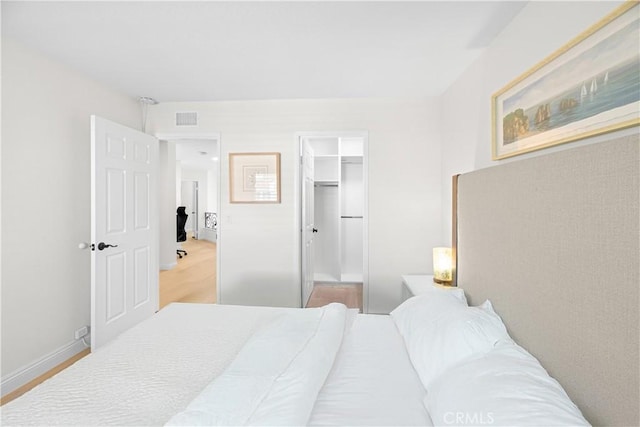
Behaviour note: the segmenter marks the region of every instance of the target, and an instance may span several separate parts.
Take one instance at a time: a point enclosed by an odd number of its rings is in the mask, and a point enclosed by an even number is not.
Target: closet
[[[309,138],[314,154],[314,221],[317,232],[314,239],[314,282],[331,283],[363,283],[363,231],[364,199],[363,154],[364,142],[362,137]]]

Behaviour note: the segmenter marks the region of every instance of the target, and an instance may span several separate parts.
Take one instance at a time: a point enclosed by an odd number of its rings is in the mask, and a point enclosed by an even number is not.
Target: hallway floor
[[[160,271],[160,309],[168,304],[174,302],[205,303],[215,303],[217,298],[216,283],[216,244],[205,240],[196,240],[190,237],[187,241],[182,243],[182,248],[189,254],[177,259],[178,265],[171,270]]]
[[[333,302],[337,302],[345,304],[349,308],[358,308],[362,312],[363,305],[362,284],[340,284],[316,283],[313,290],[306,307],[320,307]]]

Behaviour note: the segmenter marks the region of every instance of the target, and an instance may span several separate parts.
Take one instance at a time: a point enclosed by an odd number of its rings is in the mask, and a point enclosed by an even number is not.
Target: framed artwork
[[[492,158],[498,160],[555,145],[640,124],[640,2],[628,1],[563,47],[492,96]]]
[[[280,153],[229,153],[229,160],[230,182],[230,203],[280,203]]]
[[[204,214],[205,224],[205,228],[211,229],[215,230],[217,227],[217,213],[213,212],[205,212]]]

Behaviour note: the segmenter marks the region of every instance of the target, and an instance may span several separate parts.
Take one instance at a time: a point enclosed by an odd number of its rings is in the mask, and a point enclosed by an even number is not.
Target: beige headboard
[[[558,380],[589,421],[595,425],[640,426],[639,358],[640,218],[639,202],[640,136],[636,134],[595,144],[463,174],[458,178],[457,217],[457,280],[474,306],[490,298],[514,339],[538,358],[551,375]]]

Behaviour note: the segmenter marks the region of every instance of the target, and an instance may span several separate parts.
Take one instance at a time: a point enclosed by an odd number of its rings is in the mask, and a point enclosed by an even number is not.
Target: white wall
[[[198,181],[198,227],[200,231],[205,226],[204,213],[207,209],[209,205],[209,199],[210,195],[209,186],[209,171],[205,170],[189,168],[183,165],[182,170],[182,181]],[[193,226],[195,223],[190,212],[186,212],[190,215],[189,220],[190,229],[193,230]]]
[[[554,147],[500,161],[491,161],[491,95],[554,52],[617,7],[621,2],[593,2],[577,1],[573,2],[529,2],[507,27],[497,37],[486,50],[442,96],[442,139],[443,143],[442,182],[443,216],[444,222],[443,241],[450,242],[451,232],[451,176],[490,166],[575,147],[587,143],[600,141],[612,135],[606,135]],[[638,132],[637,128],[620,133]]]
[[[89,242],[90,235],[90,114],[96,114],[134,128],[140,127],[140,111],[136,101],[107,88],[2,36],[2,207],[2,330],[2,377],[53,353],[74,342],[74,330],[90,323],[90,251],[78,249],[78,242]]]
[[[207,201],[206,212],[217,212],[217,201],[218,193],[217,189],[218,175],[218,163],[216,162],[212,168],[207,171]]]
[[[176,226],[176,206],[175,202],[176,195],[174,191],[176,187],[176,150],[174,141],[160,141],[159,148],[159,158],[160,162],[159,175],[159,186],[160,190],[159,199],[159,265],[161,270],[167,270],[176,266],[176,237],[177,233]]]
[[[176,172],[175,185],[175,208],[182,205],[182,162],[178,160],[175,168]]]
[[[382,313],[393,309],[400,300],[400,274],[431,272],[430,252],[432,247],[441,243],[441,157],[437,99],[353,99],[348,100],[306,100],[197,103],[162,103],[149,109],[149,128],[154,132],[175,132],[174,115],[176,111],[199,111],[200,126],[192,132],[220,132],[222,172],[220,218],[220,302],[227,304],[242,304],[300,306],[299,222],[296,145],[294,138],[296,132],[313,131],[369,131],[369,243],[370,311]],[[281,151],[282,203],[260,205],[230,204],[228,190],[228,153],[245,151]]]

